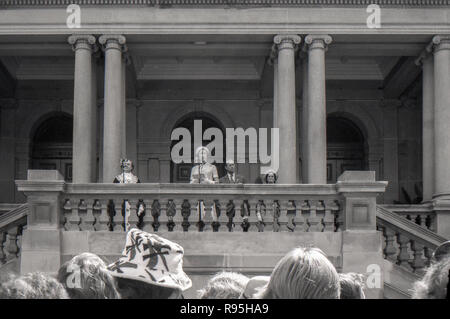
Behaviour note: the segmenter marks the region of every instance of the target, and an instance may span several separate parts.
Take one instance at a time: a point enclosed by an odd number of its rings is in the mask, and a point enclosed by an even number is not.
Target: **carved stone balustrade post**
[[[65,188],[65,183],[60,173],[56,170],[28,170],[28,179],[15,181],[19,191],[24,192],[29,206],[29,211],[27,228],[23,233],[22,241],[21,264],[21,272],[26,273],[35,271],[52,272],[56,272],[59,268],[61,264],[61,224],[60,219],[62,212],[62,205],[60,197]]]
[[[380,298],[383,293],[383,273],[382,234],[376,229],[376,196],[385,191],[388,182],[379,182],[375,181],[375,172],[371,171],[345,171],[338,179],[336,186],[338,192],[342,197],[343,206],[342,247],[342,272],[356,272],[366,274],[369,272],[375,273],[378,285],[366,290],[368,298]],[[359,236],[363,231],[364,237]]]

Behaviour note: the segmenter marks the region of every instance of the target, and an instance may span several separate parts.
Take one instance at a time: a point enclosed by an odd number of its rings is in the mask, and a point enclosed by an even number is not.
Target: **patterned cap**
[[[126,244],[121,257],[114,263],[108,266],[113,276],[123,278],[141,281],[149,284],[176,289],[183,291],[191,287],[192,283],[190,279],[185,273],[182,268],[184,251],[182,247],[175,243],[156,235],[134,228],[127,233]]]

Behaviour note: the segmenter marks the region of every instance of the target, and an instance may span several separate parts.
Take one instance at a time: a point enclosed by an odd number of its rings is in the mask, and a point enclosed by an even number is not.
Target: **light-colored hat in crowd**
[[[182,247],[176,243],[163,238],[157,235],[145,232],[134,227],[127,233],[126,244],[121,257],[114,263],[108,266],[113,276],[128,279],[140,281],[149,284],[164,287],[177,289],[184,291],[192,286],[192,281],[183,270],[183,261],[184,251]]]

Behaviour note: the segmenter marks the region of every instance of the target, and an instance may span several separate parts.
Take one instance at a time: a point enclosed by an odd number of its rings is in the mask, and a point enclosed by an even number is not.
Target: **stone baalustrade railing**
[[[233,185],[227,184],[205,185],[146,183],[138,184],[69,184],[64,182],[56,171],[29,170],[29,180],[16,182],[19,190],[24,192],[27,197],[30,208],[29,225],[69,231],[125,231],[125,226],[130,227],[135,226],[150,231],[170,231],[180,232],[195,231],[230,232],[237,231],[260,232],[333,232],[350,229],[364,229],[375,230],[376,196],[385,190],[387,183],[375,181],[374,172],[345,172],[336,184],[314,185],[305,184],[279,185],[263,185],[251,184]],[[199,212],[199,202],[204,202],[204,215]],[[213,205],[216,213],[212,214]]]
[[[389,210],[383,205],[377,206],[377,229],[381,231],[384,239],[383,248],[384,258],[400,266],[405,269],[421,275],[425,267],[430,264],[433,251],[442,243],[446,241],[447,239],[424,227],[398,214],[397,212]]]
[[[409,205],[405,204],[385,204],[380,206],[405,218],[425,228],[434,232],[437,230],[436,223],[436,213],[433,209],[432,204],[427,203],[423,204],[413,204]]]
[[[68,231],[124,231],[126,227],[138,227],[147,231],[192,232],[234,232],[238,231],[259,232],[281,232],[285,231],[296,232],[334,232],[342,228],[343,219],[342,217],[343,197],[337,190],[336,185],[229,185],[151,184],[68,184],[61,198],[61,227]],[[204,203],[201,214],[199,207],[200,202]],[[215,215],[211,208],[215,205]]]
[[[15,261],[19,258],[21,251],[21,244],[22,232],[26,227],[27,223],[28,205],[24,204],[18,206],[11,210],[2,214],[0,217],[0,267]],[[18,265],[16,265],[11,267],[13,271],[18,271]]]

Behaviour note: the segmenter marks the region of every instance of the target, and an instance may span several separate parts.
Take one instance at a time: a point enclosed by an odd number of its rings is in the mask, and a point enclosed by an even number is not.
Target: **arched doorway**
[[[194,135],[194,120],[202,120],[202,136],[206,129],[214,127],[221,130],[224,137],[225,137],[225,131],[222,125],[217,120],[207,113],[201,112],[193,112],[181,118],[173,128],[184,128],[188,129],[191,135],[191,155],[192,163],[184,163],[176,164],[171,161],[171,183],[190,183],[190,176],[191,168],[196,164],[193,163],[195,150],[193,141]],[[224,160],[221,163],[213,163],[217,168],[219,176],[220,177],[225,175]],[[206,146],[211,141],[203,141],[202,145]],[[171,149],[178,141],[174,140],[171,144]],[[225,140],[224,142],[223,148],[224,152],[224,158],[225,160]]]
[[[360,129],[351,121],[345,118],[336,116],[331,116],[327,118],[327,183],[335,183],[340,175],[347,170],[366,170],[365,149],[365,139]]]
[[[73,120],[70,115],[63,113],[59,113],[43,121],[37,128],[32,139],[32,161],[31,165],[33,169],[54,169],[59,171],[64,177],[66,181],[71,182],[72,180],[72,147],[73,125]]]

